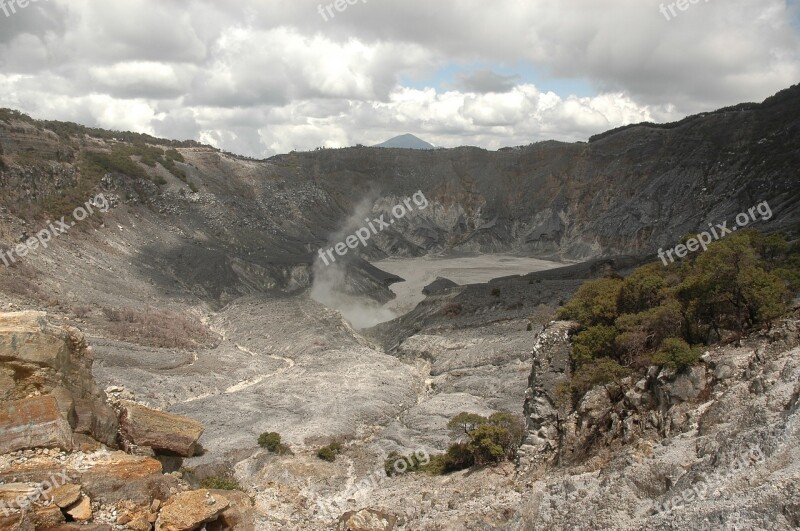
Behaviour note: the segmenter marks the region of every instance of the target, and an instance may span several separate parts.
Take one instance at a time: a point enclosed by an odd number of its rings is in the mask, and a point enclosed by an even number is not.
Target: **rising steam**
[[[353,256],[336,257],[337,261],[326,266],[317,255],[314,264],[314,279],[310,295],[312,299],[328,307],[339,311],[345,319],[356,329],[367,328],[395,318],[397,314],[381,306],[374,301],[365,297],[346,292],[348,284],[347,273],[347,265]],[[345,222],[340,230],[328,238],[328,247],[343,241],[345,237],[364,225],[365,221],[372,213],[373,196],[368,196],[358,203],[353,213]]]

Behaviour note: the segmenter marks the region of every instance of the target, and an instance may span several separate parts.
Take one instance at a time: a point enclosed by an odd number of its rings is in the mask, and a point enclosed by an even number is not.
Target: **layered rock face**
[[[53,396],[44,396],[2,403],[0,407],[0,453],[7,453],[27,448],[59,448],[72,449],[73,445],[72,434],[69,424],[59,411],[58,403]]]
[[[188,531],[206,524],[208,529],[253,530],[250,498],[244,493],[232,493],[229,500],[219,491],[194,491],[176,474],[164,474],[161,462],[153,457],[165,455],[192,456],[204,427],[198,422],[131,403],[118,404],[122,418],[121,444],[146,450],[150,456],[135,456],[116,450],[119,423],[116,411],[106,402],[105,394],[99,391],[91,374],[93,356],[83,336],[77,329],[54,326],[41,312],[0,313],[0,372],[3,376],[0,406],[0,529],[72,529],[79,524],[81,530],[122,529],[149,531],[154,527],[165,530]],[[217,497],[214,504],[207,503],[212,495]]]
[[[80,331],[68,327],[58,328],[48,323],[43,312],[0,313],[0,391],[4,400],[13,400],[5,405],[8,421],[13,423],[15,416],[20,425],[28,426],[33,430],[40,425],[49,425],[67,434],[71,427],[76,433],[89,436],[112,447],[116,445],[117,415],[105,402],[105,395],[97,388],[91,372],[92,355]],[[48,443],[67,449],[72,449],[72,441],[65,435]],[[0,443],[0,450],[11,451],[32,446],[13,447]],[[10,423],[3,434],[14,433]],[[30,443],[43,439],[33,438]],[[12,408],[20,412],[13,413]]]
[[[737,345],[711,347],[703,357],[703,364],[680,372],[652,367],[643,379],[626,379],[619,385],[599,386],[588,392],[574,408],[563,403],[552,389],[568,375],[569,335],[575,325],[556,321],[541,334],[534,350],[534,366],[525,403],[528,433],[520,458],[520,474],[531,483],[531,499],[525,510],[530,521],[549,528],[571,528],[589,520],[603,529],[730,528],[787,529],[799,526],[797,499],[800,492],[800,416],[800,322],[794,316],[768,332],[754,334]]]

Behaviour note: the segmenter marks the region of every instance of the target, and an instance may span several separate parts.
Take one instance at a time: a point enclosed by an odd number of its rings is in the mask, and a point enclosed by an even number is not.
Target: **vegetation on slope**
[[[766,236],[754,231],[745,231],[731,235],[709,246],[707,251],[666,266],[659,262],[642,266],[626,278],[607,277],[585,283],[568,303],[559,310],[557,318],[578,321],[583,327],[572,339],[572,378],[566,391],[575,401],[594,385],[611,383],[652,363],[681,370],[698,362],[704,346],[713,342],[736,338],[753,329],[768,326],[787,311],[792,294],[800,290],[800,246],[788,244],[785,238],[777,234]]]
[[[419,471],[435,475],[440,475],[477,466],[493,465],[506,460],[513,460],[524,435],[524,426],[520,419],[511,413],[502,411],[486,417],[474,413],[464,412],[460,413],[447,424],[456,439],[445,453],[431,456],[426,464],[417,455],[402,457],[395,453],[389,455],[384,467],[388,475],[392,475],[397,469],[395,465],[399,459],[411,464],[406,471],[412,472]]]

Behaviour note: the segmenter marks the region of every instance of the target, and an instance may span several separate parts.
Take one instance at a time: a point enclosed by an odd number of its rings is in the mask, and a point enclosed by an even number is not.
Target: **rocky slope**
[[[567,367],[569,323],[554,323],[540,335],[534,348],[534,365],[525,405],[529,434],[520,459],[519,476],[528,478],[531,489],[527,509],[533,528],[574,528],[591,519],[594,526],[606,529],[790,529],[800,527],[800,416],[800,323],[796,314],[768,332],[754,334],[736,345],[712,347],[703,355],[703,364],[683,373],[652,367],[643,380],[627,380],[619,387],[593,389],[574,410],[560,405],[553,389],[568,373]]]

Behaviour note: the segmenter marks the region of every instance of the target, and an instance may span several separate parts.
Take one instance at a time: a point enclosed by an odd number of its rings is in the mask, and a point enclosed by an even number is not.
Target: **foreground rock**
[[[215,521],[206,524],[207,531],[256,531],[255,522],[255,514],[253,508],[253,501],[246,493],[238,491],[228,491],[212,490],[210,494],[216,498],[222,496],[228,499],[229,505],[220,515]]]
[[[116,446],[117,421],[115,412],[107,405],[105,396],[96,385],[92,375],[93,355],[81,332],[71,327],[57,327],[49,323],[45,312],[29,312],[0,313],[0,400],[17,401],[39,396],[50,395],[56,400],[58,411],[74,432],[88,436],[108,446]],[[32,440],[26,447],[38,446],[49,446]],[[42,412],[42,404],[34,404],[36,412]],[[6,447],[0,446],[0,451],[10,451]],[[48,415],[52,408],[48,404]]]
[[[0,403],[0,453],[7,453],[27,448],[54,448],[71,449],[73,445],[72,434],[70,425],[62,416],[55,398],[51,396],[42,396],[33,398]]]
[[[62,509],[70,507],[81,499],[81,489],[80,485],[72,484],[66,484],[52,489],[50,495],[53,502],[55,504]]]
[[[152,409],[130,402],[121,402],[120,435],[124,443],[153,448],[156,453],[186,457],[191,457],[196,453],[198,440],[203,432],[203,424],[188,418]]]
[[[179,494],[167,501],[161,511],[155,526],[156,531],[190,531],[196,529],[205,523],[215,521],[223,511],[229,507],[230,503],[226,497],[220,494],[214,494],[207,490],[199,490]]]
[[[115,452],[86,468],[79,476],[84,490],[88,495],[105,503],[115,503],[126,500],[139,504],[150,504],[154,498],[165,499],[176,486],[177,482],[174,477],[162,474],[162,466],[160,462],[148,457],[131,456],[120,452]]]
[[[85,522],[92,519],[92,512],[91,499],[86,496],[82,496],[80,500],[66,509],[66,513],[74,520],[80,522]]]
[[[118,421],[116,412],[106,403],[105,395],[98,391],[91,373],[92,355],[80,331],[51,326],[43,313],[23,312],[0,315],[0,530],[13,529],[17,531],[54,530],[108,531],[122,528],[134,531],[151,531],[159,516],[160,500],[169,500],[162,510],[161,529],[194,529],[206,522],[215,522],[207,529],[254,531],[252,505],[246,493],[180,493],[192,488],[177,475],[164,474],[161,462],[151,457],[130,455],[121,451],[109,451],[106,445],[116,445]],[[131,403],[122,403],[125,422],[122,440],[126,446],[142,446],[161,453],[188,457],[194,454],[204,427],[191,419],[157,411]]]

